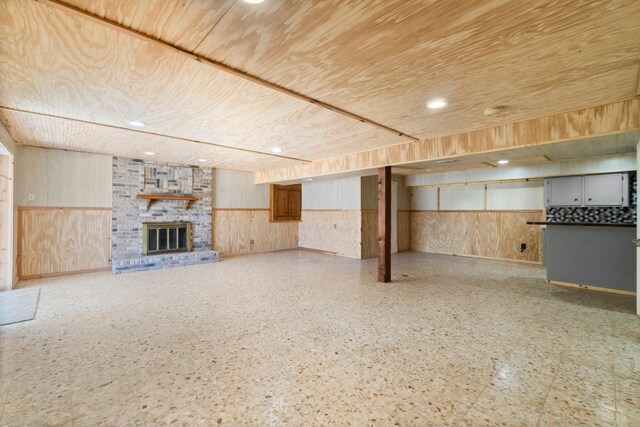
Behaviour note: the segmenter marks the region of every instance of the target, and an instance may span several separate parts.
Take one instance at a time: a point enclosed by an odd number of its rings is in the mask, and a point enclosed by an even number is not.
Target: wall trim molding
[[[534,209],[512,210],[487,210],[483,209],[471,210],[445,210],[441,209],[437,210],[429,209],[423,210],[410,210],[411,213],[428,212],[451,213],[459,213],[463,212],[476,213],[542,213],[545,209]]]
[[[43,278],[60,277],[72,275],[85,274],[98,272],[102,272],[111,271],[111,267],[105,267],[103,268],[89,269],[81,270],[77,270],[65,272],[52,273],[42,274],[27,276],[23,276],[19,277],[18,284],[17,288],[20,288],[20,283],[24,281]]]
[[[302,212],[360,212],[366,209],[302,209]]]
[[[297,249],[310,252],[328,254],[326,255],[331,255],[338,256],[338,253],[334,251],[330,251],[300,246]]]
[[[113,209],[110,207],[91,207],[81,206],[77,207],[69,206],[71,207],[48,206],[35,206],[24,205],[20,206],[16,206],[18,210],[101,210],[110,211]]]
[[[445,252],[423,251],[412,249],[410,250],[414,252],[428,253],[458,257],[473,258],[490,260],[511,262],[542,266],[542,262],[535,261],[519,260],[505,258],[491,257],[475,255],[471,255],[454,253]]]
[[[585,285],[566,282],[559,281],[555,281],[546,279],[545,282],[546,283],[558,286],[574,288],[578,289],[596,291],[622,295],[635,297],[638,294],[635,292],[615,289],[600,287],[589,285]]]
[[[269,211],[269,209],[267,208],[212,208],[213,211]]]
[[[407,188],[438,188],[460,186],[483,185],[495,185],[512,183],[529,182],[534,182],[543,181],[545,177],[534,177],[530,178],[519,178],[509,179],[487,180],[470,181],[435,184],[424,184],[408,185]]]

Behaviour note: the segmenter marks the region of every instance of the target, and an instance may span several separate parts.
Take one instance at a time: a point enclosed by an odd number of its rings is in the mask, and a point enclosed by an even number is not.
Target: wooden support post
[[[391,281],[391,183],[392,179],[390,166],[378,168],[378,281],[385,283]]]

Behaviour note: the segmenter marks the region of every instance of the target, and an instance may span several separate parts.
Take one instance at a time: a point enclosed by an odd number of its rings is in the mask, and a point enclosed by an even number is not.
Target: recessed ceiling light
[[[445,100],[441,98],[437,98],[439,99],[434,99],[430,100],[427,104],[428,109],[437,109],[445,107],[447,104],[446,100]]]
[[[282,151],[282,149],[278,147],[274,147],[270,150],[274,153],[281,153]]]
[[[143,154],[148,155],[150,156],[155,154],[154,152],[148,151],[143,152],[145,153]]]
[[[207,162],[207,159],[201,158],[199,158],[198,161],[201,162]]]
[[[509,162],[509,160],[499,160],[498,163],[501,164],[508,164]]]
[[[129,121],[128,124],[132,126],[139,127],[143,127],[147,124],[141,121]]]
[[[251,4],[259,4],[265,1],[263,0],[242,0],[246,3]]]

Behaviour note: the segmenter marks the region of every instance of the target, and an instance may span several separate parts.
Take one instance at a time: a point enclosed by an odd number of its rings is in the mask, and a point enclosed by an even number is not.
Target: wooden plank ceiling
[[[145,151],[156,152],[154,159],[190,163],[204,157],[211,166],[255,171],[287,167],[413,141],[493,126],[631,98],[637,95],[640,47],[640,3],[636,0],[570,1],[530,0],[461,2],[452,0],[320,1],[267,0],[258,6],[232,0],[146,1],[142,0],[0,0],[0,117],[16,140],[23,144],[138,157]],[[425,109],[425,101],[437,97],[446,98],[450,105],[436,113]],[[482,110],[495,104],[508,106],[503,117],[485,117]],[[132,129],[127,123],[133,119],[148,123],[143,129]],[[281,147],[282,154],[271,153],[273,147]]]

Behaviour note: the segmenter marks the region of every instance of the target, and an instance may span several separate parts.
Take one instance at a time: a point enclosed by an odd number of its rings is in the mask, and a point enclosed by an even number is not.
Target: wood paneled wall
[[[255,209],[269,209],[269,185],[265,184],[259,185],[255,185],[255,175],[251,172],[214,168],[212,171],[212,202],[213,208],[223,208],[227,209],[231,208],[240,209],[248,208]]]
[[[400,252],[407,251],[411,250],[411,237],[410,210],[398,210],[397,214],[398,240],[398,251]]]
[[[364,259],[376,257],[378,252],[377,243],[377,210],[363,209],[362,212],[362,258]],[[397,220],[398,252],[408,251],[411,250],[410,225],[410,211],[406,210],[398,210],[397,215]]]
[[[291,222],[269,223],[269,209],[229,209],[219,208],[212,211],[213,248],[223,256],[258,253],[297,248],[298,244],[298,222]]]
[[[378,252],[377,233],[377,222],[378,220],[377,215],[378,213],[377,209],[362,209],[362,225],[361,234],[362,244],[361,257],[364,259],[377,257]]]
[[[111,209],[101,208],[76,208],[20,207],[18,211],[18,275],[23,279],[107,269],[110,267],[110,255]]]
[[[497,259],[524,261],[536,263],[541,263],[541,234],[539,226],[527,225],[527,221],[543,221],[543,213],[540,209],[534,211],[412,211],[410,215],[411,231],[411,250],[419,251],[483,257]],[[527,249],[521,253],[520,248],[521,243],[526,243]]]
[[[280,223],[269,223],[269,185],[255,185],[254,173],[221,169],[213,169],[212,174],[213,179],[212,240],[212,248],[224,256],[250,254],[297,248],[298,244],[298,222]]]
[[[299,227],[300,247],[307,248],[334,253],[341,256],[360,259],[362,255],[361,235],[362,211],[358,210],[302,210],[302,222],[298,223]]]
[[[17,206],[83,207],[110,208],[112,203],[112,160],[111,156],[21,146],[16,157],[15,173],[16,179],[15,198]],[[33,200],[29,200],[29,195],[33,195]]]
[[[361,177],[356,176],[327,180],[320,180],[309,182],[303,182],[302,187],[302,210],[349,210],[361,208]]]

